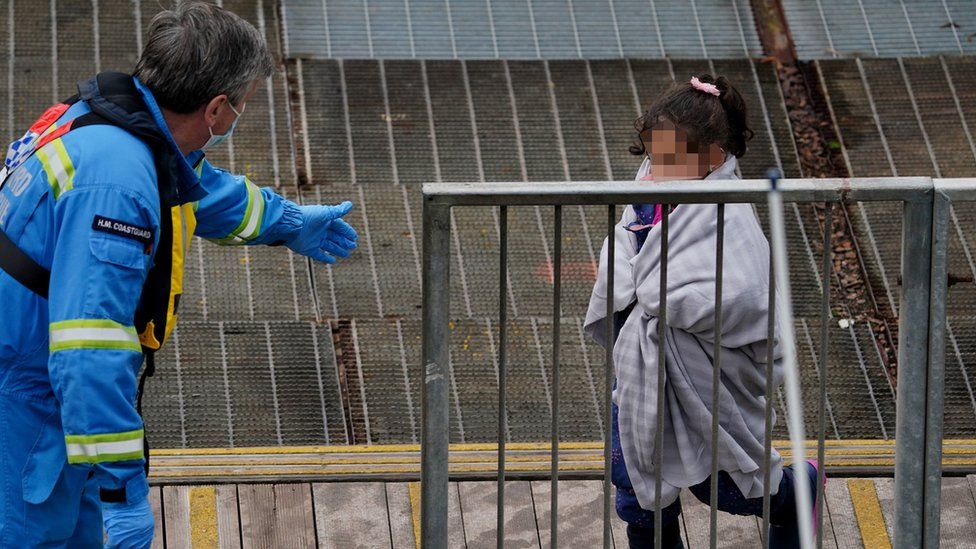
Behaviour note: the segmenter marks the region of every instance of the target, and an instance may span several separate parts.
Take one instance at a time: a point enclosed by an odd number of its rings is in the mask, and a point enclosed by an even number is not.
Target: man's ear
[[[218,113],[221,106],[229,100],[226,94],[220,94],[209,101],[204,107],[204,117],[206,122],[209,127],[213,127],[217,122]]]

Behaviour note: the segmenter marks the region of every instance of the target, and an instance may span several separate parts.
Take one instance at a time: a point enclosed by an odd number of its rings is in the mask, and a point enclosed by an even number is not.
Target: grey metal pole
[[[616,208],[613,204],[607,207],[607,225],[608,229],[607,248],[607,287],[605,329],[605,364],[604,379],[605,383],[604,392],[604,413],[606,427],[604,434],[603,520],[603,548],[608,549],[614,546],[611,535],[612,505],[611,496],[612,492],[611,475],[612,415],[612,390],[614,379],[613,350],[615,341],[614,295],[615,275],[615,246]]]
[[[788,261],[782,197],[777,186],[779,173],[773,170],[768,173],[772,187],[768,194],[770,225],[772,240],[772,254],[774,259],[776,286],[781,290],[783,297],[781,308],[783,315],[783,328],[781,336],[783,345],[784,361],[784,386],[786,393],[788,423],[794,463],[802,467],[805,460],[805,440],[799,374],[797,363]],[[802,549],[812,549],[814,545],[811,515],[812,511],[810,486],[803,482],[795,483],[795,495],[800,537],[800,545]]]
[[[423,280],[423,350],[424,377],[422,406],[423,420],[421,454],[421,530],[422,546],[426,549],[446,549],[448,545],[448,463],[449,417],[448,382],[450,291],[450,207],[436,204],[425,198],[423,214],[424,275]]]
[[[929,325],[930,313],[929,309],[932,248],[932,228],[933,206],[930,190],[924,199],[904,203],[901,266],[903,284],[901,290],[898,353],[898,379],[896,409],[895,514],[894,545],[895,549],[914,549],[922,546],[922,533],[925,513],[924,502],[925,445]]]
[[[552,348],[552,406],[551,429],[551,479],[550,524],[551,546],[554,549],[558,547],[558,523],[559,495],[558,474],[559,452],[560,354],[561,298],[562,229],[562,206],[556,205],[554,209],[553,303]]]
[[[657,330],[658,340],[658,352],[656,406],[655,453],[654,539],[654,549],[662,549],[663,524],[662,503],[664,447],[664,426],[666,374],[667,299],[669,239],[669,222],[670,204],[661,204],[662,216],[659,224],[661,228],[660,253],[660,274],[658,322]]]
[[[497,483],[496,535],[497,549],[503,549],[505,536],[505,495],[507,424],[507,330],[508,314],[507,309],[508,287],[508,211],[507,206],[499,206],[499,242],[500,246],[499,267],[499,339],[498,362],[499,366],[498,421],[498,449],[497,458],[498,462]]]
[[[927,385],[927,400],[925,438],[925,471],[923,548],[932,549],[939,547],[940,533],[940,506],[942,475],[942,453],[945,365],[945,343],[948,254],[948,231],[951,203],[943,193],[936,191],[933,198],[933,206],[931,288],[929,310],[929,363]]]
[[[710,549],[716,549],[718,534],[717,520],[718,504],[718,486],[719,468],[718,459],[719,451],[720,403],[722,328],[723,321],[722,312],[722,290],[724,270],[724,248],[725,204],[717,204],[717,229],[715,285],[715,309],[714,313],[715,333],[715,339],[713,343],[713,369],[711,402],[712,406],[711,435],[711,468],[710,499]]]
[[[832,255],[832,221],[833,202],[825,202],[822,266],[821,327],[821,333],[819,388],[817,420],[817,459],[820,470],[825,470],[826,394],[826,388],[829,347],[829,322],[831,318],[830,303],[830,281],[833,274]],[[816,517],[815,532],[817,544],[817,549],[823,549],[823,510],[827,508],[823,505],[825,476],[818,475],[817,480],[815,501],[821,510]]]
[[[764,439],[763,472],[764,483],[763,502],[763,518],[761,536],[763,543],[763,549],[769,549],[770,515],[771,503],[770,498],[772,435],[772,398],[774,390],[773,379],[773,367],[775,356],[776,296],[774,258],[770,252],[769,269],[768,311],[767,336],[767,352],[765,374]]]

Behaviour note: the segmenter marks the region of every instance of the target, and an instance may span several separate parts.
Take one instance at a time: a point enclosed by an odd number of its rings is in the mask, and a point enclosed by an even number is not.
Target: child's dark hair
[[[652,128],[661,121],[666,120],[688,133],[690,139],[702,144],[717,143],[721,148],[737,157],[743,156],[746,151],[746,143],[755,133],[747,126],[747,109],[745,101],[729,80],[724,77],[715,78],[708,74],[700,74],[697,79],[702,83],[712,84],[718,88],[720,95],[716,97],[710,93],[697,89],[688,81],[676,83],[663,93],[634,124],[639,136],[630,148],[630,152],[635,155],[643,155],[646,151],[639,134]]]

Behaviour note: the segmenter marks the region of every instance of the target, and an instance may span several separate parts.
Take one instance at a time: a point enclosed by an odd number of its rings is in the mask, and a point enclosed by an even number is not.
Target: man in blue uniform
[[[300,206],[241,177],[210,166],[201,152],[229,136],[258,85],[273,73],[273,61],[263,37],[247,22],[216,6],[201,2],[184,2],[154,18],[134,76],[107,72],[79,84],[79,94],[48,110],[24,136],[12,144],[0,173],[0,293],[4,306],[0,330],[0,547],[102,547],[104,530],[112,547],[150,547],[154,520],[148,504],[143,425],[136,403],[138,373],[145,358],[149,370],[153,352],[163,344],[175,321],[182,290],[182,261],[193,234],[227,245],[254,244],[282,245],[319,261],[334,262],[356,248],[357,233],[342,219],[353,204]]]

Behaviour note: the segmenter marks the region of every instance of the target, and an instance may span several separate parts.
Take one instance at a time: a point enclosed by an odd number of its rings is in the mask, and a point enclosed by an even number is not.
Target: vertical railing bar
[[[805,441],[802,398],[794,332],[794,320],[791,297],[785,223],[783,213],[783,201],[781,193],[777,186],[779,175],[777,170],[770,170],[767,175],[771,182],[771,188],[767,196],[769,209],[772,251],[775,263],[774,275],[785,299],[781,305],[783,317],[781,336],[783,345],[784,387],[786,394],[787,415],[793,460],[794,464],[803,464],[805,460]],[[794,483],[794,494],[801,549],[809,549],[813,547],[813,526],[810,514],[813,508],[811,504],[811,487],[805,482]]]
[[[715,337],[713,349],[713,367],[711,405],[712,420],[711,425],[711,466],[710,499],[710,549],[717,549],[718,478],[719,474],[718,454],[719,436],[721,363],[722,327],[722,294],[724,255],[725,204],[721,203],[717,205],[717,226],[715,286]]]
[[[662,512],[663,466],[664,457],[663,446],[666,357],[667,311],[667,278],[669,233],[669,222],[670,204],[661,204],[662,215],[660,223],[661,229],[660,274],[658,336],[658,362],[656,404],[655,461],[654,542],[655,549],[662,549],[662,535],[663,531]]]
[[[822,471],[825,467],[826,401],[826,387],[829,348],[829,322],[831,318],[830,303],[830,282],[833,273],[832,254],[833,210],[834,204],[826,201],[824,210],[822,274],[821,327],[821,339],[817,437],[818,435],[817,462]],[[816,490],[816,503],[821,511],[816,514],[814,527],[816,535],[817,549],[823,549],[823,517],[824,479],[823,475],[818,475]]]
[[[499,311],[499,339],[498,362],[499,373],[498,414],[498,453],[496,531],[498,549],[504,549],[504,530],[505,514],[504,510],[505,488],[505,462],[507,419],[507,316],[507,296],[508,282],[507,278],[508,248],[508,213],[507,206],[499,206],[499,240],[500,246],[498,307]]]
[[[774,391],[773,378],[773,367],[775,359],[776,339],[776,289],[774,271],[774,258],[770,252],[769,271],[767,342],[767,350],[765,379],[766,383],[764,396],[765,402],[765,420],[763,471],[764,476],[763,485],[763,519],[761,536],[764,549],[769,549],[770,517],[771,504],[770,499],[772,436],[772,396]]]
[[[611,405],[614,374],[613,357],[613,350],[615,339],[614,327],[615,323],[614,312],[615,246],[616,205],[609,205],[607,212],[608,237],[607,242],[607,271],[605,361],[605,400],[604,415],[607,427],[604,433],[604,468],[603,491],[603,549],[608,549],[612,548],[611,529],[611,497],[612,491],[611,480],[612,410]]]
[[[550,535],[551,547],[556,548],[558,535],[558,476],[559,454],[559,404],[560,382],[560,338],[561,316],[561,278],[562,234],[562,208],[559,204],[554,209],[554,229],[553,286],[552,365],[553,369],[552,380],[551,454],[551,499],[550,503],[551,529]]]
[[[926,515],[923,524],[923,549],[939,548],[942,472],[942,441],[944,430],[944,403],[946,340],[946,304],[948,277],[948,231],[951,205],[947,197],[937,189],[934,195],[932,229],[932,255],[929,324],[929,359],[926,392],[928,396],[927,402],[925,436],[924,507]]]
[[[918,412],[927,409],[927,387],[929,351],[933,208],[932,200],[904,201],[902,232],[901,271],[902,275],[901,306],[898,329],[899,335],[897,370],[895,480],[895,500],[894,507],[895,523],[893,545],[897,547],[922,547],[925,514],[925,446],[927,414]]]
[[[421,535],[423,548],[446,549],[448,533],[448,498],[449,478],[448,474],[449,432],[448,370],[450,292],[445,290],[450,284],[450,207],[424,200],[423,234],[424,253],[423,268],[422,355],[424,376],[422,408],[423,419],[421,455]]]

